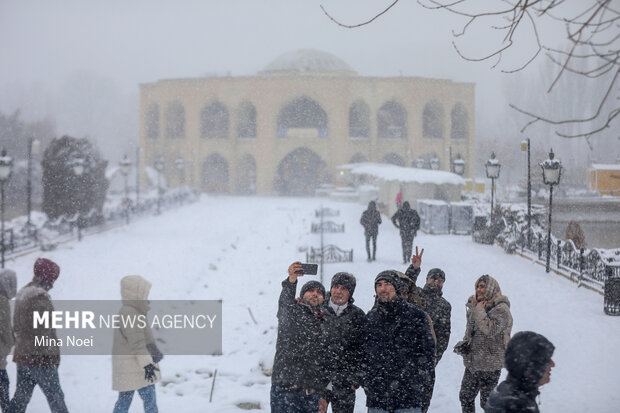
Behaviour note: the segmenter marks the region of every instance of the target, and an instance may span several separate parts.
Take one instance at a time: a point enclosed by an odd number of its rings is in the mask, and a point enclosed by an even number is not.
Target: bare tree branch
[[[370,24],[371,23],[378,18],[389,11],[392,7],[396,5],[400,0],[394,0],[392,4],[391,4],[385,9],[370,19],[364,22],[357,24],[352,25],[348,25],[344,24],[337,20],[328,13],[325,9],[323,5],[320,5],[320,7],[328,18],[340,26],[347,28],[355,28]]]

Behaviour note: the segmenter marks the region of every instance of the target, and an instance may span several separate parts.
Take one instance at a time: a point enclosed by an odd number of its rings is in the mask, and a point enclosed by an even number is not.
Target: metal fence
[[[6,228],[4,236],[4,246],[0,241],[0,249],[4,249],[7,259],[29,251],[40,249],[44,251],[52,250],[59,244],[70,239],[78,238],[124,224],[127,219],[127,213],[133,219],[156,213],[185,203],[193,202],[198,199],[198,194],[195,190],[184,188],[183,189],[171,190],[160,198],[145,198],[135,205],[120,204],[116,206],[104,206],[101,211],[92,210],[87,213],[78,213],[71,215],[64,215],[52,220],[48,219],[40,225],[28,224],[19,224],[19,219],[6,223]]]
[[[564,273],[578,283],[587,282],[601,288],[610,277],[620,277],[620,249],[577,248],[572,240],[559,239],[551,235],[550,261],[551,267]],[[518,251],[540,261],[547,261],[547,229],[539,224],[545,220],[542,216],[532,217],[532,224],[529,230],[526,218],[522,211],[516,211],[509,206],[500,208],[503,229],[494,240],[504,248],[506,252],[513,253]]]

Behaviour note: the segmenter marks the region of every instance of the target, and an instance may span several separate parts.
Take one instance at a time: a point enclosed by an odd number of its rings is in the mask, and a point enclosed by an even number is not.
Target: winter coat
[[[349,389],[353,386],[358,387],[361,383],[361,365],[363,354],[365,314],[361,309],[350,302],[340,315],[336,315],[335,311],[328,305],[324,306],[327,321],[324,325],[327,349],[326,358],[326,365],[331,383],[337,389]]]
[[[364,375],[363,385],[367,398],[367,407],[388,410],[422,407],[426,393],[430,390],[434,364],[435,345],[431,334],[429,321],[423,311],[400,298],[395,301],[387,302],[379,301],[376,307],[366,315]]]
[[[55,311],[48,292],[37,282],[33,280],[19,291],[16,296],[15,309],[13,320],[13,328],[16,336],[13,360],[18,365],[38,367],[49,366],[58,366],[60,362],[60,347],[55,345],[57,338],[56,332],[49,322],[49,329],[42,325],[37,326],[37,330],[33,329],[33,312],[37,311],[41,313]],[[44,338],[43,345],[35,346],[35,340],[37,336]]]
[[[289,282],[287,277],[282,283],[282,290],[280,295],[277,315],[278,321],[278,332],[272,377],[272,383],[284,387],[292,387],[305,390],[323,391],[328,384],[329,380],[326,363],[326,340],[324,332],[325,314],[321,311],[315,313],[311,307],[295,297],[297,282],[293,283]]]
[[[536,397],[539,393],[538,384],[545,373],[554,349],[554,345],[541,335],[531,332],[520,332],[515,335],[507,347],[505,355],[505,362],[508,373],[506,380],[499,384],[491,393],[485,407],[485,413],[539,413]]]
[[[380,213],[377,211],[375,203],[371,201],[369,204],[368,209],[363,212],[360,221],[361,225],[364,227],[366,236],[373,236],[378,234],[378,227],[382,222]]]
[[[121,324],[120,328],[115,329],[112,356],[112,389],[120,392],[137,390],[160,381],[161,375],[159,371],[155,371],[156,378],[153,383],[145,379],[145,365],[154,364],[159,369],[159,365],[155,363],[146,346],[155,342],[148,321],[144,323],[135,322],[133,326]],[[121,281],[121,295],[123,304],[119,312],[121,319],[126,319],[145,320],[149,308],[147,299],[152,284],[138,275],[124,277]]]
[[[436,357],[438,363],[447,348],[449,343],[451,331],[451,305],[442,295],[442,291],[427,284],[419,291],[422,301],[422,308],[430,317],[432,321],[435,334],[437,340]]]
[[[420,226],[420,218],[416,210],[410,208],[408,202],[405,202],[401,208],[392,216],[392,223],[400,230],[401,236],[404,234],[411,234],[415,235]]]
[[[487,303],[485,308],[476,306],[476,295],[471,296],[466,304],[467,312],[467,325],[464,340],[470,341],[471,351],[462,358],[466,368],[473,372],[478,371],[494,371],[501,370],[504,364],[504,353],[510,337],[513,321],[510,311],[510,304],[508,298],[503,295],[498,283],[494,278],[488,276],[486,295]],[[474,285],[478,285],[479,278]]]
[[[6,358],[14,344],[14,339],[11,321],[10,300],[16,296],[16,275],[14,271],[7,269],[2,269],[0,272],[0,370],[6,370],[7,363]]]

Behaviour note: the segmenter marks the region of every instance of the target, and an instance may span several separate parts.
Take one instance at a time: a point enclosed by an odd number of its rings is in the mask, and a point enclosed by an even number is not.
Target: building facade
[[[169,186],[190,185],[206,192],[311,195],[318,185],[332,181],[338,165],[365,161],[390,163],[402,166],[430,165],[431,159],[438,160],[440,170],[450,170],[450,160],[459,157],[465,160],[465,177],[474,177],[474,84],[413,77],[361,77],[338,57],[325,52],[307,49],[287,53],[276,59],[255,76],[235,77],[213,77],[163,80],[140,85],[140,144],[144,166],[153,167],[156,158],[163,158],[163,173]]]

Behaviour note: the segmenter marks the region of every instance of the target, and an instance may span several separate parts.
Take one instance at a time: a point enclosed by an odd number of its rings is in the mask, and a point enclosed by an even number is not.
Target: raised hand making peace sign
[[[422,257],[424,251],[423,247],[419,253],[418,252],[418,246],[416,246],[415,249],[415,254],[413,254],[411,260],[411,264],[415,267],[419,268],[421,267]]]

